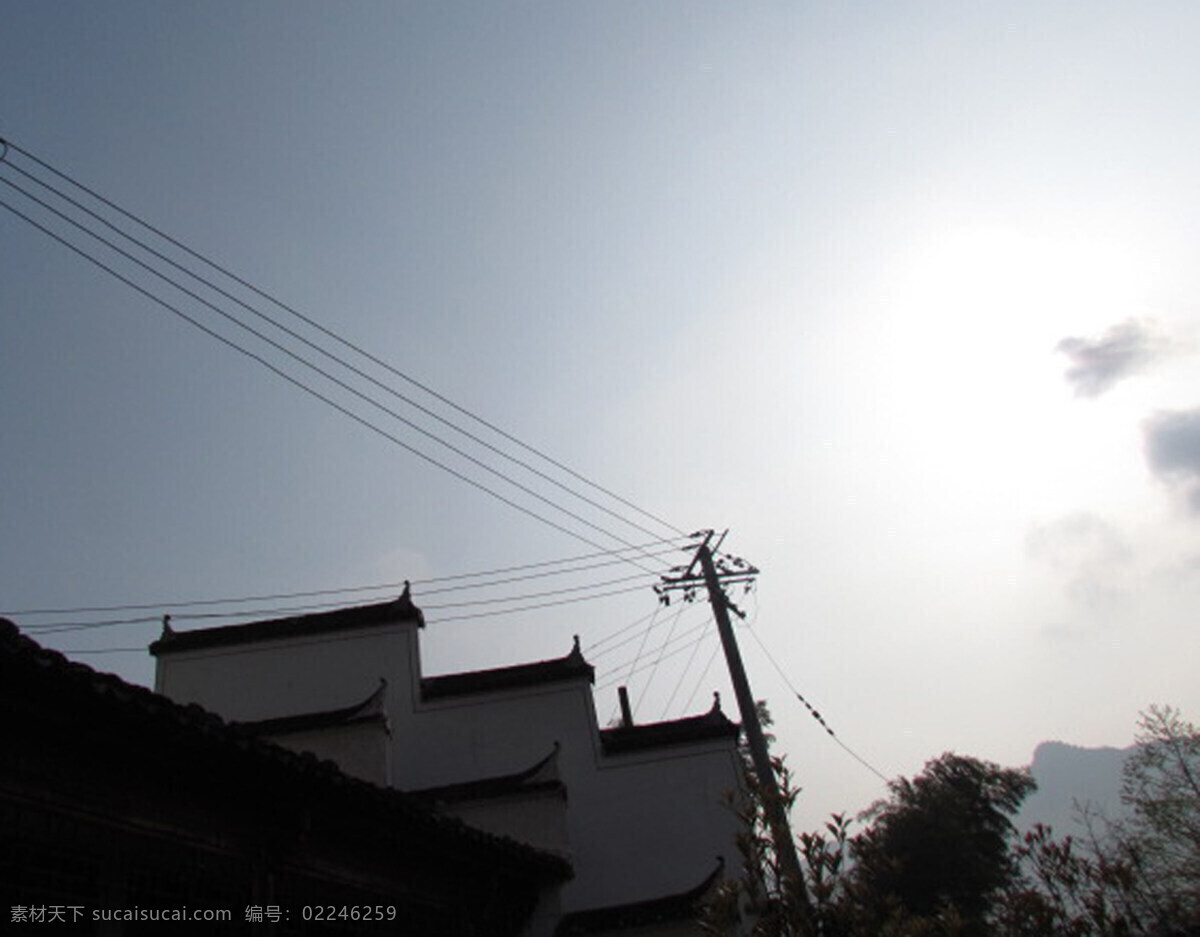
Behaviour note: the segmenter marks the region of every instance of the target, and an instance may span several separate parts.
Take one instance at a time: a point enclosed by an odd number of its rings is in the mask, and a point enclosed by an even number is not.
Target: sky
[[[715,689],[737,717],[704,603],[661,605],[650,587],[669,566],[690,561],[679,533],[729,529],[722,547],[761,570],[736,628],[753,687],[774,712],[776,741],[803,788],[795,822],[811,830],[833,811],[857,813],[885,792],[880,776],[912,775],[945,750],[1023,766],[1044,739],[1086,746],[1128,746],[1140,710],[1159,702],[1200,714],[1200,358],[1199,8],[1188,2],[603,3],[3,2],[0,35],[0,135],[12,144],[0,168],[0,200],[125,272],[123,283],[6,209],[0,225],[0,610],[47,645],[136,683],[153,684],[149,644],[168,610],[177,629],[236,621],[186,615],[378,600],[408,578],[429,622],[421,638],[425,671],[441,673],[562,656],[576,633],[596,669],[599,719],[614,716],[617,684],[628,684],[641,722],[705,711]],[[22,172],[67,189],[30,154],[320,324],[322,333],[228,281],[203,304],[89,239],[12,187],[49,195]],[[233,324],[251,304],[349,359],[330,332],[371,353],[335,385]],[[214,607],[185,603],[298,593],[306,596]],[[56,626],[136,617],[149,621],[63,630]],[[160,253],[191,269],[193,256],[158,241]],[[521,572],[467,580],[446,577],[521,566]],[[638,561],[596,565],[614,548]],[[382,583],[384,590],[310,595]],[[35,611],[119,606],[106,613]],[[794,694],[818,709],[833,739]]]

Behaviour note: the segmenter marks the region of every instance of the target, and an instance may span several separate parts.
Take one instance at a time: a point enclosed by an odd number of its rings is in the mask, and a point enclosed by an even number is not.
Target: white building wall
[[[386,706],[391,731],[389,782],[399,789],[416,790],[520,772],[542,759],[559,743],[558,769],[567,790],[566,833],[552,827],[556,820],[521,814],[521,822],[536,830],[529,842],[563,844],[576,873],[560,894],[562,912],[627,903],[687,891],[711,872],[720,854],[730,870],[738,867],[735,839],[739,825],[725,798],[740,785],[740,770],[731,740],[717,740],[611,755],[604,754],[588,678],[425,701],[421,700],[419,650],[415,621],[338,632],[160,654],[155,689],[181,702],[196,702],[232,720],[251,721],[352,706],[367,697],[383,677],[388,683]],[[311,750],[344,764],[350,772],[364,777],[371,772],[369,748],[313,741]],[[493,833],[496,813],[480,815]],[[282,743],[296,749],[299,740],[280,738]]]
[[[566,821],[567,813],[566,804],[561,794],[552,790],[534,794],[458,803],[445,808],[444,812],[486,832],[501,836],[507,836],[548,852],[569,856],[570,852]]]
[[[603,754],[591,691],[584,677],[572,682],[430,702],[418,708],[411,736],[397,721],[394,778],[401,789],[409,779],[416,788],[514,772],[543,758],[556,740],[560,743],[559,770],[568,792],[567,828],[576,877],[564,887],[562,905],[565,911],[638,901],[689,890],[713,870],[718,855],[724,856],[727,868],[737,868],[735,839],[739,826],[734,811],[725,805],[726,795],[739,789],[741,774],[730,742],[713,741],[614,755]]]
[[[367,722],[345,726],[281,734],[265,733],[262,738],[296,752],[308,752],[321,759],[332,761],[346,774],[380,786],[392,786],[390,774],[391,762],[390,736],[386,728],[378,722]]]
[[[162,653],[158,657],[155,690],[181,703],[197,703],[233,721],[253,721],[308,712],[343,708],[360,702],[378,688],[381,677],[392,687],[405,689],[395,695],[406,698],[417,664],[416,625],[399,621],[394,625],[364,627],[331,634],[310,635]]]

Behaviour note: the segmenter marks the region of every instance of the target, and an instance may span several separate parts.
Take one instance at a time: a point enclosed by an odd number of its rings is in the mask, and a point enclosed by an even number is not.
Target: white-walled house
[[[421,671],[419,635],[424,620],[405,592],[397,601],[270,621],[183,632],[167,628],[150,649],[157,659],[156,690],[181,703],[195,702],[239,724],[245,732],[334,761],[348,774],[416,794],[468,824],[564,855],[574,868],[574,878],[549,900],[534,929],[544,934],[695,934],[689,909],[724,867],[732,872],[740,866],[735,841],[740,826],[727,798],[742,786],[736,727],[715,705],[709,713],[668,722],[600,728],[592,695],[593,670],[576,645],[562,658],[479,671],[425,677]]]

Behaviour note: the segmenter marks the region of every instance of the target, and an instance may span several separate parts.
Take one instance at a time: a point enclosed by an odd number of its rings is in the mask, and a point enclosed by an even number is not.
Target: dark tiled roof
[[[495,861],[513,862],[547,879],[562,880],[572,877],[571,865],[561,858],[507,838],[484,833],[453,819],[436,814],[414,798],[391,788],[384,788],[343,774],[334,763],[250,737],[196,704],[182,705],[162,695],[73,661],[21,634],[13,622],[0,617],[0,707],[17,711],[29,705],[31,695],[53,700],[61,707],[85,707],[91,718],[102,718],[144,735],[169,737],[181,746],[193,746],[207,764],[218,754],[250,776],[267,777],[308,792],[312,796],[378,817],[379,829],[418,831],[480,854],[491,854]]]
[[[577,636],[571,653],[561,658],[500,668],[429,677],[421,679],[421,696],[426,700],[494,692],[510,689],[558,682],[586,677],[589,683],[594,682],[594,668],[582,657]]]
[[[228,646],[277,639],[299,637],[367,627],[388,625],[401,621],[409,621],[424,626],[423,613],[412,603],[407,591],[393,601],[286,618],[252,622],[246,624],[177,632],[165,624],[162,636],[150,646],[150,653],[156,656],[182,651]]]
[[[565,795],[566,787],[558,777],[557,758],[559,747],[557,742],[553,751],[531,767],[512,774],[468,781],[410,792],[411,795],[426,803],[445,804],[492,799],[519,794],[542,792],[557,792]]]
[[[718,858],[716,867],[702,882],[687,891],[654,899],[569,913],[561,919],[554,932],[554,937],[577,937],[597,933],[646,927],[663,923],[698,920],[703,899],[722,874],[724,867],[724,858]]]
[[[338,709],[271,718],[261,720],[230,723],[235,729],[256,736],[272,736],[373,722],[387,724],[387,718],[382,706],[388,684],[381,678],[379,688],[363,701],[355,705]]]
[[[685,718],[671,721],[619,727],[601,730],[600,735],[602,747],[605,754],[616,754],[691,743],[716,739],[736,739],[740,731],[739,725],[729,720],[721,710],[718,698],[709,712],[699,716]]]

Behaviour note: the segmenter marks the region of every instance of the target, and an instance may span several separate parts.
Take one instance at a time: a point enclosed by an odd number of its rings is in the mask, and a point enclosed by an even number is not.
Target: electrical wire
[[[442,446],[481,469],[499,478],[529,496],[561,512],[576,521],[628,547],[633,546],[629,541],[550,499],[422,427],[311,361],[283,345],[132,255],[109,240],[85,227],[11,181],[0,176],[0,181],[67,223],[95,239],[110,249],[257,338],[284,355],[314,372],[343,390],[395,419],[407,427]],[[170,304],[160,303],[168,309],[215,338],[216,333]],[[226,337],[224,343],[246,353],[282,377],[282,372]],[[133,282],[84,252],[78,252],[127,284],[133,286]],[[452,471],[442,463],[422,453],[426,459],[444,470]],[[312,389],[293,378],[288,377],[291,382],[313,393]],[[0,202],[5,208],[13,209],[7,202]],[[404,445],[410,452],[418,453],[412,447]],[[48,229],[37,225],[43,232],[50,233]],[[316,394],[321,399],[330,402],[329,398]],[[344,414],[350,412],[335,404]],[[497,494],[485,486],[484,491]],[[66,243],[65,239],[55,236],[62,243]],[[25,220],[32,222],[27,216],[22,215]],[[146,290],[138,289],[145,294],[150,295]],[[459,473],[454,473],[460,478],[465,478]],[[556,525],[559,530],[566,529]]]
[[[623,676],[616,676],[601,682],[601,677],[597,677],[597,691],[613,685],[622,680],[628,680],[638,673],[654,666],[656,662],[646,662],[639,667],[635,667]],[[690,649],[694,643],[704,640],[704,635],[686,643],[681,644],[663,656],[663,660],[670,659]],[[704,628],[707,623],[702,624],[686,632],[678,637],[675,641],[680,642]],[[608,671],[609,676],[615,671]],[[624,667],[616,669],[623,671]]]
[[[887,783],[890,779],[851,748],[830,728],[821,715],[796,688],[753,629],[747,629],[781,678],[796,698],[802,703],[813,718],[837,744],[853,758],[877,777]]]
[[[642,639],[638,646],[637,652],[630,665],[630,671],[629,676],[631,677],[635,671],[635,668],[643,653],[650,634],[654,629],[657,624],[657,617],[646,630],[642,634]],[[683,611],[682,605],[674,617],[673,622],[678,620]],[[625,665],[620,665],[620,668],[614,668],[614,670],[622,668]]]
[[[598,674],[597,681],[604,681],[602,685],[608,685],[621,679],[629,679],[636,674],[656,666],[657,660],[640,663],[642,654],[632,660],[609,668]],[[691,648],[690,640],[707,626],[707,620],[686,630],[656,649],[661,650],[672,643],[676,646],[662,656],[663,661],[672,657],[683,647]],[[624,677],[619,676],[624,673]]]
[[[449,407],[558,469],[681,536],[687,536],[680,529],[558,462],[551,457],[447,398],[410,376],[335,333],[283,302],[126,210],[17,145],[0,137],[3,149],[0,153],[0,162],[4,162],[10,148],[147,230],[267,301],[376,365],[433,397]]]
[[[720,643],[717,643],[710,654],[708,660],[684,706],[684,711],[690,710],[693,701],[697,693],[702,685],[718,654],[721,649]]]
[[[56,241],[144,296],[220,342],[248,357],[289,383],[319,400],[363,426],[425,461],[542,523],[600,550],[605,547],[580,533],[551,520],[427,454],[357,414],[272,364],[260,355],[244,347],[206,326],[177,307],[132,281],[107,264],[67,240],[0,198],[0,206],[11,212]]]
[[[0,615],[11,617],[51,615],[80,615],[116,612],[154,610],[174,613],[179,609],[276,601],[388,590],[395,591],[407,585],[418,587],[427,584],[457,582],[461,584],[419,590],[422,596],[489,587],[592,570],[623,563],[625,558],[612,558],[611,553],[621,551],[602,551],[579,556],[439,577],[328,589],[231,597],[185,600],[165,600],[154,602],[62,608],[37,608],[0,611]],[[555,569],[474,583],[461,583],[461,580],[502,574],[602,558],[606,558],[593,563],[562,569]],[[118,620],[118,624],[159,619],[153,616],[149,618]],[[656,557],[670,554],[675,550],[664,550],[651,554]],[[47,625],[31,624],[27,628],[49,627]]]
[[[664,658],[666,648],[670,644],[681,615],[677,614],[674,619],[663,643],[659,648],[659,652],[654,664],[644,682],[637,698],[633,703],[633,713],[637,712],[648,688],[653,681],[659,666]]]
[[[9,167],[29,180],[53,193],[69,204],[159,260],[203,285],[306,346],[347,369],[352,373],[495,454],[513,463],[608,515],[650,536],[659,536],[652,531],[555,479],[550,475],[495,446],[372,376],[365,371],[252,306],[208,279],[198,274],[130,234],[59,189],[10,162]],[[73,221],[21,187],[5,180],[9,185],[33,201],[96,238],[94,232]],[[459,450],[439,438],[412,424],[407,425],[447,446],[460,455]],[[99,238],[103,243],[132,260],[130,256],[105,239]],[[147,264],[134,260],[139,266],[162,277]],[[172,285],[182,289],[176,282],[167,278]]]
[[[637,589],[648,587],[644,576],[635,575],[552,590],[499,597],[484,598],[461,602],[421,605],[422,613],[477,606],[527,601],[536,598],[544,598],[577,593],[639,580],[643,582]],[[168,616],[175,621],[191,621],[262,617],[285,615],[293,616],[309,614],[343,607],[342,603],[323,603],[294,606],[207,612],[173,612]],[[68,621],[37,623],[26,626],[26,630],[43,634],[128,624],[146,623],[162,620],[155,616],[140,616],[131,618],[113,619],[95,622],[80,622]]]
[[[700,649],[709,633],[709,627],[715,623],[711,617],[707,620],[704,632],[701,637],[695,644],[692,651],[664,706],[660,715],[660,720],[665,720],[669,711],[693,664]]]
[[[586,595],[577,595],[565,598],[507,608],[450,615],[436,615],[426,618],[426,623],[434,625],[487,618],[602,599],[641,591],[645,586],[638,585]],[[225,619],[263,616],[298,611],[295,609],[260,609],[256,611],[186,615],[172,615],[171,620]],[[91,626],[69,623],[59,623],[36,632],[42,635],[82,630]],[[161,622],[161,618],[153,617],[106,621],[102,625],[143,624]]]
[[[437,624],[482,618],[577,603],[640,591],[645,587],[639,585],[588,596],[579,596],[571,598],[513,608],[450,616],[438,616],[428,623]]]
[[[16,144],[1,139],[0,161],[74,204],[79,205],[76,200],[17,166],[7,158],[11,149],[104,205],[236,283],[396,377],[421,390],[457,412],[581,482],[650,520],[682,536],[682,530],[580,474],[454,402],[357,345],[347,340],[162,231]],[[482,440],[414,402],[402,397],[412,405],[504,457],[514,461],[566,491],[648,533],[645,528],[624,518]],[[79,207],[114,230],[120,230],[110,222],[80,205]],[[184,271],[225,295],[231,295],[190,271]],[[165,259],[178,269],[185,269],[160,253],[147,247],[154,254]],[[140,243],[125,232],[121,232],[123,236]],[[321,348],[323,354],[332,354]]]
[[[631,623],[607,635],[583,648],[584,654],[590,654],[617,637],[622,635],[646,621],[655,617],[662,607],[660,602],[656,602],[654,610]],[[599,657],[610,652],[606,650],[597,652],[594,656]]]
[[[351,373],[480,446],[611,517],[657,540],[643,548],[520,482],[404,416],[146,262],[2,175],[0,181],[33,203],[116,254],[337,387],[474,465],[596,534],[623,544],[626,549],[612,550],[480,482],[406,442],[242,344],[212,328],[79,245],[0,198],[0,206],[185,322],[270,370],[275,375],[421,459],[540,522],[600,550],[610,560],[595,566],[628,562],[653,573],[634,558],[620,555],[633,549],[648,559],[663,555],[646,550],[671,541],[496,446],[395,389],[146,243],[57,187],[9,160],[10,149],[127,219],[346,348],[516,446],[660,526],[683,536],[682,530],[590,480],[426,386],[176,240],[15,144],[0,138],[0,162],[138,248]],[[398,587],[397,583],[266,596],[151,605],[101,606],[71,610],[37,609],[8,614],[92,614],[160,608],[198,608],[252,601],[344,595]],[[642,578],[630,577],[508,597],[424,605],[431,612],[512,603],[594,590]],[[315,610],[329,605],[213,612],[174,612],[173,617],[183,620],[224,619]],[[641,645],[630,666],[629,677],[651,667],[650,680],[661,662],[682,650],[670,650],[682,609],[674,619],[652,665],[638,666],[654,623],[643,632]],[[636,591],[639,586],[520,607],[448,616],[442,622],[485,617]],[[42,633],[157,621],[154,617],[141,616],[94,622],[53,622],[30,626]],[[426,595],[489,587],[575,571],[561,570],[425,590]],[[83,654],[116,652],[122,649],[82,650]],[[696,657],[697,642],[684,674]],[[638,626],[645,618],[621,630]],[[612,634],[597,644],[616,638]]]

